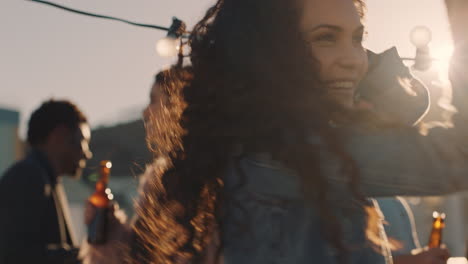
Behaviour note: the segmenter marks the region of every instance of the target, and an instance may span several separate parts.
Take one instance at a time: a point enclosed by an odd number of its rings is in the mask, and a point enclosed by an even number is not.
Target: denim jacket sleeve
[[[327,254],[326,245],[322,238],[317,216],[315,211],[309,207],[305,206],[301,194],[299,183],[293,173],[273,162],[266,161],[262,158],[244,158],[234,164],[225,176],[225,188],[228,197],[226,207],[228,212],[223,225],[224,245],[224,259],[226,264],[237,263],[254,263],[258,264],[269,263],[309,263],[313,259],[315,263],[336,263],[331,260],[332,254]]]
[[[368,196],[423,195],[433,195],[444,194],[461,190],[468,189],[468,76],[466,72],[468,65],[468,47],[458,46],[455,51],[450,71],[450,75],[453,89],[453,103],[458,111],[453,118],[454,127],[437,127],[432,129],[425,135],[420,134],[415,128],[402,128],[388,129],[381,131],[367,131],[363,129],[354,129],[347,149],[358,165],[360,175],[361,191]],[[333,162],[327,162],[323,164],[327,175],[332,182],[338,183],[344,181],[343,177],[338,172],[339,166]]]

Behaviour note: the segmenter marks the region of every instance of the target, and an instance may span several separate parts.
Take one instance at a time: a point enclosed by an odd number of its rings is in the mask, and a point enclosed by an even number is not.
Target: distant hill
[[[126,123],[119,124],[114,126],[97,128],[92,131],[92,135],[90,147],[94,157],[90,160],[89,159],[87,168],[84,172],[83,176],[87,177],[95,172],[100,161],[106,159],[111,160],[113,165],[112,170],[112,177],[132,177],[141,173],[144,169],[144,165],[151,160],[151,155],[146,146],[144,125],[142,120],[137,120]]]

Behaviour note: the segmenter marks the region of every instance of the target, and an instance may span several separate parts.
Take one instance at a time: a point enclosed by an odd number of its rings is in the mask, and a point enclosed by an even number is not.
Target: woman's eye
[[[357,43],[362,43],[364,39],[362,35],[358,36],[357,36],[353,38],[353,41]]]
[[[336,40],[336,39],[335,35],[331,34],[322,34],[324,35],[320,35],[314,38],[316,39],[313,40],[320,42],[335,42]]]
[[[362,43],[365,39],[367,35],[367,32],[366,32],[359,34],[354,37],[353,40],[354,42],[358,43]]]

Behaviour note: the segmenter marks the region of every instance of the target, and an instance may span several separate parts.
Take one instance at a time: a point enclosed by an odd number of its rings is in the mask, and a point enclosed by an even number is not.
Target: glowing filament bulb
[[[427,46],[432,39],[432,33],[430,29],[424,26],[418,26],[414,28],[413,29],[410,34],[410,42],[418,48]]]
[[[156,44],[156,50],[159,55],[163,57],[172,57],[177,55],[179,50],[179,39],[171,37],[167,37],[160,39]]]

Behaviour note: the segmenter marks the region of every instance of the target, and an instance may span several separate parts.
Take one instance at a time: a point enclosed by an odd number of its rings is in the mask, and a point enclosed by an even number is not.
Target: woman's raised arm
[[[360,186],[363,193],[369,196],[418,195],[438,195],[468,189],[468,40],[468,0],[446,0],[447,8],[452,31],[455,49],[450,68],[450,77],[453,89],[453,103],[457,110],[453,118],[454,127],[439,127],[431,129],[425,137],[413,128],[400,128],[371,131],[360,129],[355,130],[348,146],[349,152],[356,162],[361,176]],[[339,171],[339,163],[326,162],[323,169],[327,171],[324,175],[330,175],[331,181],[336,183],[345,180]]]

